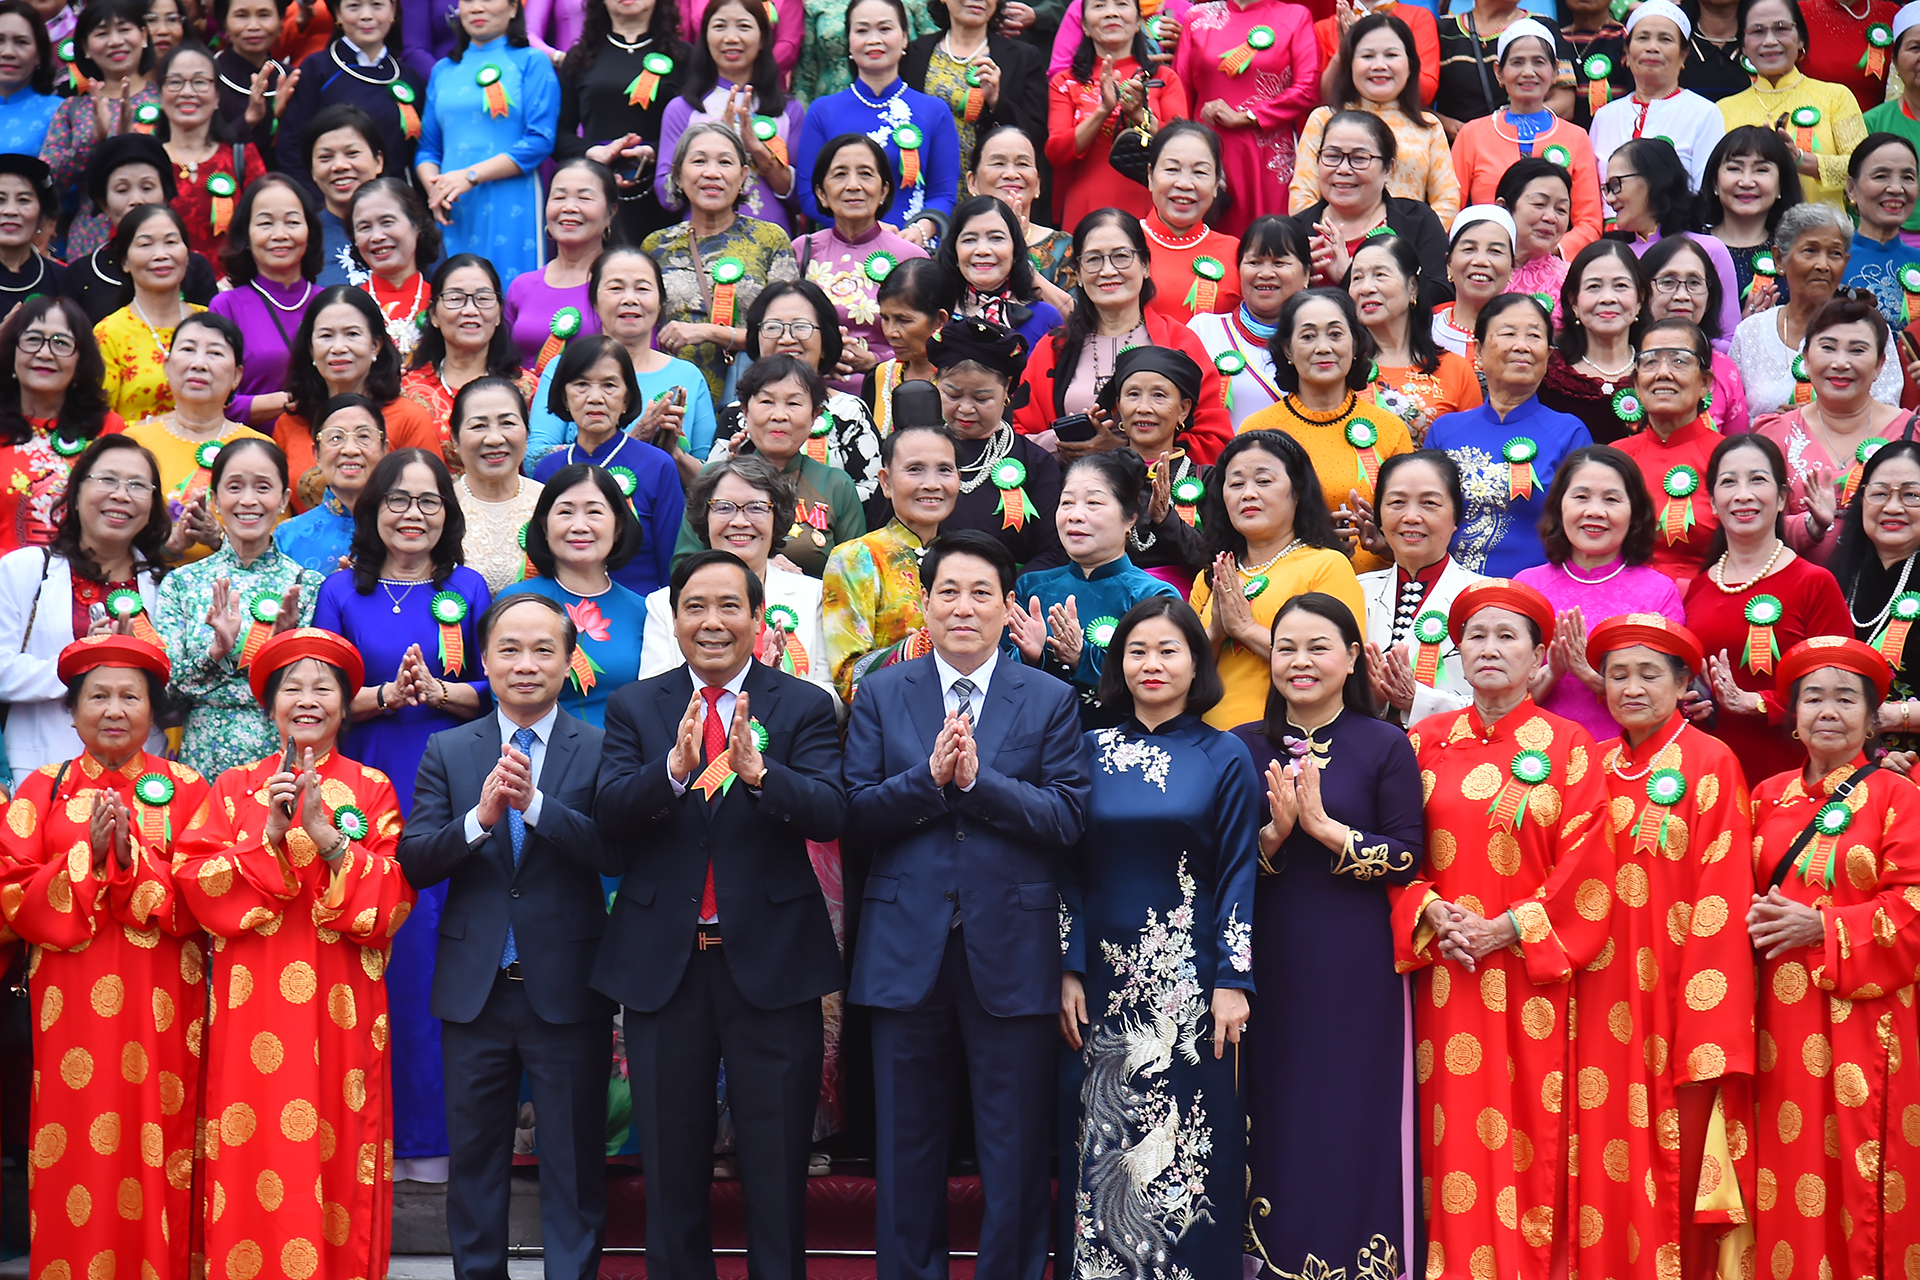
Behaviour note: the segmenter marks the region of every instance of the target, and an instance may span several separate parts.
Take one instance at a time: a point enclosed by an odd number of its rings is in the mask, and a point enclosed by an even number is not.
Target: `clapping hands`
[[[502,743],[500,757],[484,781],[476,815],[481,826],[490,830],[504,819],[509,808],[523,813],[531,804],[535,794],[530,759],[510,744]]]

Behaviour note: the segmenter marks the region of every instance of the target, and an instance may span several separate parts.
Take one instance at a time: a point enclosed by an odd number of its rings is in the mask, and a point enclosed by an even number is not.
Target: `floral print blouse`
[[[128,423],[138,423],[146,419],[171,412],[175,405],[163,364],[173,339],[174,328],[154,328],[136,314],[131,304],[116,311],[94,327],[94,334],[106,369],[102,385],[112,409]],[[182,303],[183,316],[207,310],[201,305]]]
[[[228,768],[252,763],[280,748],[275,728],[252,694],[247,668],[238,661],[252,623],[244,620],[234,650],[217,659],[210,656],[214,632],[205,620],[215,581],[225,577],[241,597],[243,614],[259,596],[281,597],[296,582],[300,588],[300,625],[310,625],[324,575],[301,566],[272,543],[249,564],[242,564],[229,541],[206,558],[172,571],[159,585],[157,620],[172,666],[171,690],[190,702],[180,759],[205,777],[216,778]]]
[[[747,309],[767,284],[798,279],[798,268],[788,233],[776,224],[739,216],[725,232],[692,243],[690,223],[682,222],[651,234],[641,247],[660,264],[666,292],[659,322],[711,323],[714,267],[723,257],[737,259],[746,270],[734,287],[733,326],[743,327]],[[705,375],[716,403],[724,397],[730,356],[715,343],[700,343],[669,353],[697,365]],[[694,263],[696,247],[700,265],[697,271]]]

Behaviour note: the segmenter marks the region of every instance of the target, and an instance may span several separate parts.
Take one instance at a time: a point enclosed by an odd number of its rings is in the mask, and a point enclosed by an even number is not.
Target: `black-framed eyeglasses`
[[[495,291],[488,288],[472,291],[446,290],[441,293],[438,300],[449,309],[457,312],[470,304],[483,311],[490,311],[500,304],[500,295]]]
[[[401,490],[392,490],[382,496],[382,507],[392,514],[405,514],[410,508],[417,507],[422,516],[431,516],[441,512],[444,505],[442,498],[437,494],[414,494]]]
[[[1623,189],[1625,180],[1629,178],[1640,178],[1644,176],[1638,173],[1628,173],[1607,178],[1601,185],[1602,192],[1610,199],[1617,197]]]
[[[62,333],[50,333],[40,330],[30,330],[18,336],[17,343],[19,349],[28,354],[36,354],[45,349],[49,349],[56,358],[64,358],[73,354],[77,348],[73,337]]]
[[[1366,172],[1383,158],[1379,155],[1365,151],[1350,151],[1335,149],[1323,149],[1320,155],[1320,159],[1330,171],[1336,171],[1343,167],[1348,167],[1357,174]]]

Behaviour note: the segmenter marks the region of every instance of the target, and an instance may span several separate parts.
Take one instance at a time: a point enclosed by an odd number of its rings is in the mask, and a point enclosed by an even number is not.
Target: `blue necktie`
[[[516,870],[520,863],[526,836],[526,828],[524,816],[520,810],[509,807],[506,811],[514,863]],[[536,736],[531,728],[519,728],[511,739],[512,746],[530,760]],[[517,961],[519,955],[510,922],[500,966],[505,969]]]

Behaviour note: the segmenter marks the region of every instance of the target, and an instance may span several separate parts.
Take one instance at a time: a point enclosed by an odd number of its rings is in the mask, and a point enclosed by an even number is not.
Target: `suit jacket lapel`
[[[982,762],[990,762],[1018,715],[1017,687],[1022,675],[1003,654],[997,663],[982,706],[977,716],[978,726],[975,736],[977,754]]]
[[[937,669],[931,655],[910,661],[906,667],[906,679],[909,686],[908,705],[909,713],[924,751],[930,756],[945,719],[944,692],[940,686]]]

